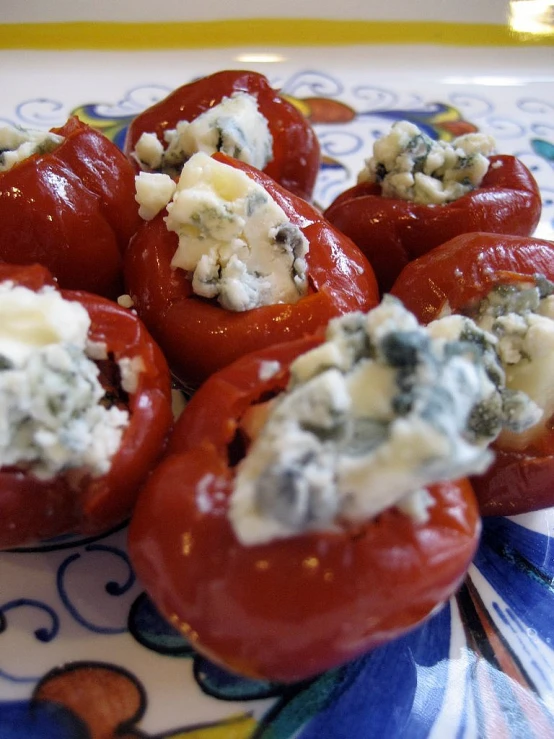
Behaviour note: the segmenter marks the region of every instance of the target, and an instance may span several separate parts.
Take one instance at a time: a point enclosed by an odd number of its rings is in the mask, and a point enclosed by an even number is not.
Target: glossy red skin
[[[100,133],[73,117],[62,127],[51,130],[64,137],[64,141],[51,153],[32,155],[0,175],[0,261],[17,264],[42,263],[56,276],[61,287],[68,289],[81,289],[115,299],[122,291],[122,253],[141,221],[135,199],[134,169],[117,146]]]
[[[442,205],[425,205],[381,196],[381,186],[373,183],[359,184],[338,196],[325,212],[325,217],[352,239],[367,256],[374,269],[382,292],[388,291],[405,265],[443,243],[461,234],[473,232],[486,232],[527,236],[533,233],[541,214],[541,194],[533,176],[523,163],[513,156],[501,155],[490,157],[490,166],[480,187],[450,203]]]
[[[125,277],[127,290],[132,297],[138,312],[162,348],[175,375],[183,382],[197,384],[214,372],[242,355],[263,347],[313,333],[337,315],[356,310],[366,311],[375,306],[379,299],[377,286],[373,272],[366,259],[352,242],[324,220],[319,212],[306,202],[283,189],[264,173],[221,154],[215,154],[214,158],[241,170],[266,189],[282,208],[292,222],[300,227],[311,245],[307,256],[309,285],[309,293],[295,304],[270,305],[242,312],[227,311],[215,301],[209,301],[195,295],[185,271],[171,268],[171,260],[179,243],[177,235],[168,231],[163,220],[164,213],[145,223],[132,240],[125,257]]]
[[[391,291],[423,322],[428,323],[436,318],[447,303],[453,312],[459,312],[482,298],[497,284],[507,284],[521,280],[525,276],[542,275],[554,281],[554,243],[533,238],[482,233],[461,235],[407,265],[399,276]],[[496,457],[493,465],[486,473],[472,480],[482,515],[512,515],[540,509],[554,505],[554,431],[543,435],[533,444],[520,451],[502,450],[497,444],[493,445]]]
[[[247,356],[211,377],[193,398],[178,421],[169,453],[142,491],[130,526],[129,549],[136,572],[161,613],[204,655],[232,671],[249,677],[281,682],[293,682],[313,676],[399,636],[422,621],[457,589],[475,552],[481,527],[475,500],[468,480],[433,486],[434,502],[428,523],[417,525],[407,516],[392,509],[364,524],[337,532],[312,533],[249,547],[239,544],[226,517],[234,472],[227,454],[243,413],[266,393],[279,391],[286,385],[290,360],[317,344],[317,339],[307,338]],[[283,369],[269,380],[259,380],[261,361],[280,360]]]
[[[261,114],[266,118],[273,138],[273,158],[262,171],[290,191],[307,200],[311,199],[320,165],[320,149],[318,140],[311,125],[298,109],[281,97],[264,76],[255,72],[230,70],[216,73],[180,87],[136,117],[129,126],[123,149],[133,162],[131,155],[141,134],[146,132],[154,133],[165,146],[163,135],[166,130],[174,129],[179,121],[191,121],[210,108],[220,103],[222,99],[238,92],[246,92],[256,97]]]
[[[130,514],[140,486],[155,465],[164,450],[172,422],[170,374],[165,359],[139,319],[131,312],[104,298],[80,291],[60,291],[65,299],[80,302],[91,316],[90,338],[94,341],[104,342],[115,358],[141,356],[145,368],[140,374],[136,392],[130,394],[127,406],[132,418],[124,433],[120,449],[114,456],[109,473],[100,477],[83,479],[77,489],[71,487],[63,474],[49,481],[39,480],[29,473],[5,467],[0,469],[0,550],[67,533],[90,534],[100,533],[124,521]],[[35,290],[54,282],[49,272],[39,265],[23,266],[0,265],[0,281],[10,280]]]

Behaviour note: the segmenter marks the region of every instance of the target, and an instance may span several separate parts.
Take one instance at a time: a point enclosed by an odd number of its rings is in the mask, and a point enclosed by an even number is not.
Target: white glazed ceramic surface
[[[0,738],[61,739],[92,737],[193,737],[211,739],[318,737],[545,737],[554,735],[554,599],[553,510],[510,519],[490,519],[485,525],[481,546],[460,594],[423,627],[401,640],[307,684],[290,689],[233,678],[193,654],[186,643],[159,620],[135,578],[126,555],[125,528],[91,541],[64,539],[52,544],[0,554]],[[476,129],[494,134],[500,152],[518,155],[533,172],[543,193],[543,214],[537,235],[554,239],[554,71],[550,49],[474,49],[406,46],[332,49],[280,49],[269,64],[235,49],[204,52],[87,53],[0,52],[0,121],[43,128],[61,124],[74,111],[118,141],[132,116],[189,79],[223,68],[250,68],[263,72],[310,116],[320,139],[325,160],[317,185],[316,201],[325,206],[352,182],[376,139],[398,118],[413,120],[433,136],[443,138]],[[86,698],[88,685],[94,685],[94,700]]]
[[[445,0],[420,0],[416,3],[406,0],[390,0],[386,3],[370,0],[362,4],[357,0],[319,0],[316,4],[311,0],[281,0],[278,6],[253,0],[237,0],[231,8],[220,0],[209,0],[196,4],[184,3],[180,0],[167,0],[162,4],[154,5],[146,0],[134,0],[132,7],[127,0],[97,0],[93,3],[79,2],[72,0],[55,0],[47,3],[42,0],[28,0],[24,3],[13,0],[4,0],[0,22],[31,22],[81,20],[130,21],[158,21],[175,20],[190,21],[229,18],[257,18],[261,17],[350,19],[448,21],[463,22],[469,20],[487,23],[503,23],[509,14],[512,3],[508,0],[467,0],[463,4]]]

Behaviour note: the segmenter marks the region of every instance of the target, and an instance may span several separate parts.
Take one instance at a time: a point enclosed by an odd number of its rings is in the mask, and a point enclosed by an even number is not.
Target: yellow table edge
[[[0,50],[28,49],[43,50],[136,50],[193,49],[238,47],[337,46],[377,44],[438,44],[455,46],[554,46],[554,30],[536,34],[516,32],[507,25],[467,23],[427,22],[412,21],[398,22],[386,21],[265,18],[225,20],[172,22],[59,22],[0,24]]]

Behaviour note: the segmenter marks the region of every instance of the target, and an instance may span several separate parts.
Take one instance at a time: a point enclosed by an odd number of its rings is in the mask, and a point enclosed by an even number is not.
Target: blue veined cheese
[[[424,328],[395,298],[388,297],[369,314],[353,313],[330,322],[325,342],[292,362],[290,387],[274,401],[265,423],[246,456],[238,466],[230,502],[230,521],[239,540],[247,546],[315,529],[336,528],[341,522],[367,520],[394,505],[418,521],[425,520],[432,500],[425,488],[433,483],[484,471],[493,459],[487,446],[496,438],[510,415],[511,394],[505,392],[502,369],[494,349],[495,340],[466,317],[453,315]]]
[[[516,393],[523,393],[533,400],[536,408],[535,423],[525,425],[527,432],[516,435],[503,434],[500,441],[504,446],[524,447],[534,436],[541,434],[554,413],[554,284],[538,275],[527,283],[520,283],[495,287],[479,304],[473,314],[476,323],[495,337],[497,344],[496,350],[501,361],[506,378],[506,387]]]
[[[172,267],[183,269],[190,275],[193,291],[199,296],[217,299],[226,310],[243,311],[266,305],[297,302],[307,291],[307,256],[309,243],[299,227],[291,223],[282,209],[266,190],[241,171],[215,160],[203,153],[197,153],[184,165],[174,196],[167,206],[166,223],[168,230],[179,234],[179,243],[172,260]]]
[[[368,159],[358,177],[358,182],[376,182],[380,184],[383,196],[411,201],[422,204],[442,204],[456,200],[480,185],[489,167],[489,158],[494,152],[496,141],[490,136],[479,133],[466,134],[455,139],[451,143],[433,140],[412,123],[407,121],[393,123],[390,133],[375,142],[372,157]]]
[[[143,133],[137,142],[133,155],[143,169],[178,176],[182,166],[194,153],[203,152],[210,155],[218,151],[262,170],[273,159],[273,139],[266,119],[259,110],[257,100],[253,95],[243,92],[237,92],[229,97],[224,97],[220,103],[211,107],[192,121],[179,121],[174,129],[166,130],[164,134],[165,147],[153,133]]]
[[[120,446],[122,435],[129,422],[129,413],[116,407],[106,408],[102,403],[105,393],[99,379],[99,369],[91,358],[106,356],[106,346],[87,340],[90,321],[88,313],[80,303],[64,300],[55,289],[48,287],[36,292],[8,281],[0,284],[0,466],[14,466],[28,471],[41,479],[51,479],[60,472],[75,469],[97,476],[108,473],[112,458]],[[141,368],[130,358],[121,368],[123,380],[128,387],[134,383]]]
[[[4,172],[10,169],[33,154],[39,154],[51,152],[63,142],[64,138],[54,133],[31,129],[25,129],[9,125],[0,126],[0,172]]]

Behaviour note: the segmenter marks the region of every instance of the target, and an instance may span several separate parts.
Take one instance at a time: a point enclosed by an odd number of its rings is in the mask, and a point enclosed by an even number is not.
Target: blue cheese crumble
[[[219,151],[262,170],[273,159],[273,139],[266,119],[259,110],[256,97],[244,92],[237,92],[229,97],[224,97],[219,104],[213,106],[192,121],[179,121],[174,129],[166,130],[164,134],[165,145],[152,133],[143,133],[137,142],[133,155],[143,170],[164,173],[174,177],[178,176],[183,165],[194,153],[203,152],[209,155]]]
[[[426,487],[434,483],[485,471],[493,459],[488,446],[511,420],[515,394],[505,391],[503,371],[494,348],[495,340],[465,316],[449,316],[424,327],[395,298],[388,297],[369,314],[353,313],[330,322],[325,342],[292,362],[290,388],[277,398],[262,429],[238,467],[228,513],[237,538],[247,546],[316,529],[334,529],[342,523],[368,520],[389,507],[397,507],[418,521],[426,520],[432,500]],[[521,395],[518,402],[525,409],[527,399]]]
[[[264,188],[241,171],[218,161],[203,153],[196,153],[184,166],[167,210],[165,220],[168,230],[179,235],[179,243],[172,260],[172,267],[185,270],[191,279],[193,292],[199,296],[217,300],[228,311],[245,311],[266,305],[296,302],[307,293],[308,285],[306,256],[309,250],[309,243],[299,227],[291,223],[283,210]],[[150,208],[158,193],[151,196],[137,190],[137,201],[145,208]],[[170,178],[162,174],[151,174],[150,179],[155,182],[155,178]]]
[[[50,132],[31,129],[25,129],[9,125],[2,125],[0,129],[0,172],[7,171],[34,154],[42,154],[51,152],[61,144],[65,139],[61,136]]]
[[[442,204],[454,201],[474,189],[479,187],[489,167],[489,158],[494,152],[496,141],[490,136],[479,133],[466,134],[456,138],[451,143],[433,140],[412,123],[407,121],[393,123],[390,133],[375,142],[372,157],[366,160],[364,167],[358,176],[358,182],[374,182],[380,184],[383,196],[411,201],[421,204]]]
[[[535,421],[531,426],[524,418],[523,425],[528,431],[514,436],[504,432],[499,441],[504,446],[524,447],[533,437],[542,433],[554,414],[554,284],[538,274],[527,282],[496,286],[470,313],[480,327],[495,337],[496,347],[506,378],[506,386],[515,393],[523,393],[533,400],[536,408]]]
[[[135,179],[135,199],[139,206],[139,216],[143,219],[148,221],[153,219],[158,213],[164,209],[172,198],[176,190],[177,184],[169,175],[160,173],[141,172]]]
[[[55,289],[48,287],[36,292],[8,281],[0,284],[0,466],[21,468],[46,481],[72,468],[96,477],[108,473],[113,456],[120,447],[122,435],[129,422],[129,413],[114,406],[107,408],[102,403],[105,393],[99,379],[99,369],[90,357],[106,357],[106,346],[87,340],[90,321],[88,313],[80,303],[64,300]],[[130,364],[121,369],[128,387],[133,384],[141,368]]]

